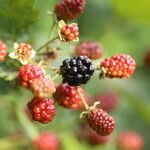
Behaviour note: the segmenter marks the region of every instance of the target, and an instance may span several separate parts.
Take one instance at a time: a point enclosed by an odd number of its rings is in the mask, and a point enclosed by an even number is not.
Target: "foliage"
[[[30,26],[37,20],[37,12],[34,8],[34,0],[1,0],[0,5],[0,12],[1,24],[0,26],[1,38],[7,37],[10,40],[16,41],[17,38],[24,36],[22,35],[27,35],[27,31],[28,31]]]

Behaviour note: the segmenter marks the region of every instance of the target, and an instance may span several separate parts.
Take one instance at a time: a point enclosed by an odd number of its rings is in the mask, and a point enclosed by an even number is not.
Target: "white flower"
[[[24,43],[19,43],[21,44],[15,43],[14,42],[14,47],[15,51],[11,52],[9,55],[10,58],[16,59],[20,61],[23,65],[27,64],[35,55],[37,53],[33,50],[31,45]]]

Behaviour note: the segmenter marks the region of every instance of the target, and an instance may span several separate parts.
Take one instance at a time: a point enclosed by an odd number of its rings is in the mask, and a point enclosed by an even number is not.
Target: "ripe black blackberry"
[[[90,79],[94,72],[94,65],[93,65],[91,60],[88,57],[84,56],[81,56],[77,57],[72,57],[74,58],[64,60],[62,66],[60,68],[60,73],[61,73],[63,78],[63,82],[67,82],[70,86],[79,86],[81,84],[86,84]]]

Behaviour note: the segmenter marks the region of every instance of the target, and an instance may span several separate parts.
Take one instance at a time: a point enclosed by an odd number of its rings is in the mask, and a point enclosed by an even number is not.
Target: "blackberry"
[[[130,55],[126,54],[116,54],[109,58],[105,58],[100,64],[101,69],[102,67],[102,72],[100,74],[100,79],[101,77],[112,78],[129,78],[134,72],[136,67],[136,63],[135,61]]]
[[[60,145],[59,140],[56,135],[50,132],[41,132],[37,138],[32,141],[33,144],[36,149],[37,150],[58,150],[60,149]]]
[[[87,118],[88,123],[90,127],[100,135],[102,136],[106,136],[110,134],[114,130],[115,126],[115,122],[114,118],[109,115],[108,113],[103,110],[98,108],[99,109],[93,109],[89,111]]]
[[[67,84],[61,84],[56,88],[56,92],[54,94],[53,93],[54,99],[59,105],[69,109],[78,109],[83,107],[83,103],[81,99],[76,86],[70,86]],[[82,89],[82,91],[84,95],[84,91]]]
[[[142,150],[144,145],[144,141],[143,137],[139,134],[133,131],[123,131],[120,133],[119,134],[117,138],[117,145],[120,150]]]
[[[90,79],[94,72],[94,64],[93,66],[92,62],[88,57],[84,56],[81,56],[77,57],[72,57],[74,58],[64,60],[63,63],[60,68],[60,73],[61,73],[63,78],[63,82],[67,82],[69,84],[67,85],[74,86],[78,86],[82,84],[86,84]]]
[[[27,105],[28,108],[32,116],[33,120],[38,121],[44,124],[45,124],[52,121],[56,113],[56,110],[54,105],[54,101],[52,99],[46,98],[39,99],[39,98],[34,97]]]
[[[86,0],[62,0],[56,5],[55,10],[55,12],[58,20],[70,21],[78,17],[83,13],[85,8]]]

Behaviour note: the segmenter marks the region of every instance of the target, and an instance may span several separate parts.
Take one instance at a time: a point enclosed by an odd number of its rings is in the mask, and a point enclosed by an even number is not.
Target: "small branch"
[[[54,67],[46,65],[41,65],[43,68],[48,69],[52,71],[56,71],[60,69],[58,67]]]
[[[57,37],[54,38],[47,42],[39,48],[35,51],[39,51],[51,43],[57,39],[59,38]]]
[[[52,36],[54,30],[56,26],[56,22],[54,20],[53,23],[49,30],[48,38],[49,40]]]
[[[52,77],[52,81],[53,80],[57,79],[60,75],[57,73],[56,74],[56,75]]]
[[[87,111],[89,108],[89,107],[82,93],[81,94],[81,89],[78,85],[77,90],[79,95]]]
[[[16,104],[15,103],[16,106],[14,110],[18,119],[18,120],[24,129],[26,133],[31,140],[35,139],[38,135],[38,131],[37,130],[29,120],[21,108]]]

